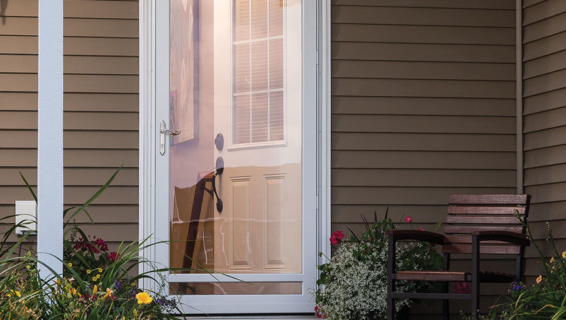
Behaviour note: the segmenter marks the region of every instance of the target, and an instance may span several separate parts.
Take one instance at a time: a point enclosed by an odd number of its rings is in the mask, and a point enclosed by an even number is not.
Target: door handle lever
[[[181,130],[176,131],[173,131],[166,129],[166,125],[165,121],[162,120],[160,124],[160,154],[163,156],[165,153],[165,136],[167,133],[172,136],[176,136],[181,134]]]
[[[219,213],[223,211],[223,202],[218,195],[216,185],[216,177],[221,174],[223,173],[224,168],[222,167],[216,169],[212,177],[212,188],[217,200],[216,205],[217,210]]]

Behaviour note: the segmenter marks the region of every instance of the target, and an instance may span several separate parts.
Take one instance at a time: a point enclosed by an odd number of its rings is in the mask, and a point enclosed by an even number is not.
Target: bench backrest
[[[505,194],[495,194],[493,195],[450,195],[449,200],[448,213],[445,226],[446,241],[449,243],[443,246],[443,253],[466,254],[471,253],[471,233],[478,231],[504,231],[520,233],[525,233],[525,228],[515,215],[515,209],[524,220],[528,215],[530,200],[530,196],[525,194],[521,195]],[[494,241],[482,242],[480,249],[480,253],[489,254],[517,254],[521,253],[521,247],[500,242]]]

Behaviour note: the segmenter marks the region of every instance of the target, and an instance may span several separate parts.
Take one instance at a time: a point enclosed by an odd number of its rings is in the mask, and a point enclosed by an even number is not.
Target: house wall
[[[91,206],[89,211],[95,221],[95,225],[87,224],[88,220],[83,214],[76,219],[87,234],[100,237],[116,245],[123,240],[132,241],[138,239],[138,9],[138,3],[130,1],[64,1],[64,74],[64,128],[65,202],[66,206],[80,205],[89,199],[120,165],[124,167],[110,188]],[[0,216],[14,215],[14,200],[32,200],[17,172],[21,171],[34,187],[37,181],[37,1],[3,0],[0,9]]]
[[[515,0],[332,0],[332,231],[352,229],[360,234],[364,229],[360,216],[365,215],[371,222],[375,211],[382,218],[388,206],[390,216],[397,222],[409,214],[415,223],[433,232],[436,223],[445,221],[448,195],[462,193],[516,193],[516,141]],[[486,309],[498,295],[506,292],[507,286],[500,287],[483,286],[483,305]],[[484,266],[489,269],[502,269],[513,271],[513,262],[500,257],[492,257]],[[421,306],[413,307],[414,319],[431,318],[430,314],[440,315],[439,303],[432,309]],[[468,258],[455,256],[454,269],[470,269]],[[452,302],[452,312],[469,309],[469,302]]]
[[[523,45],[524,147],[524,157],[525,191],[532,195],[531,220],[534,232],[534,237],[541,240],[546,239],[546,221],[551,221],[559,250],[564,249],[566,242],[565,226],[566,222],[566,2],[562,0],[525,0],[523,6]],[[530,281],[541,273],[540,264],[534,247],[527,250],[527,266],[526,273]],[[549,247],[542,245],[547,256],[553,255]]]

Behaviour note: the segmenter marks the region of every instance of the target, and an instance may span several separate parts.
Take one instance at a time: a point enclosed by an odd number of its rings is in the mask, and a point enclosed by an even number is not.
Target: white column
[[[63,269],[61,261],[63,254],[63,114],[63,0],[39,0],[39,10],[38,39],[39,43],[38,88],[38,246],[38,259],[61,275]],[[44,279],[53,276],[50,270],[39,264],[40,276]]]

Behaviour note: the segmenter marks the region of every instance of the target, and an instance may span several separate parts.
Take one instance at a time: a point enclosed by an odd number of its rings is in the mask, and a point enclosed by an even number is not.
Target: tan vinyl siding
[[[382,218],[388,205],[390,216],[397,221],[410,214],[415,222],[433,231],[436,223],[445,221],[448,195],[458,193],[516,193],[515,1],[435,0],[332,0],[332,229],[363,231],[361,213],[372,222],[374,210]],[[431,309],[421,306],[413,307],[414,319],[440,317],[439,303]],[[506,287],[484,286],[485,304],[486,309],[496,295],[505,293]],[[512,262],[492,256],[486,264],[498,269],[512,267]],[[452,313],[469,309],[469,302],[453,302]],[[470,263],[455,255],[454,269],[464,269]]]
[[[531,221],[537,221],[534,237],[541,240],[546,239],[546,228],[545,221],[551,221],[555,236],[558,242],[557,247],[562,249],[566,244],[566,233],[564,232],[566,224],[566,2],[561,0],[549,0],[547,1],[535,1],[523,10],[524,52],[523,66],[524,94],[524,182],[526,192],[532,195]],[[531,282],[541,271],[534,249],[529,247],[526,274]],[[550,249],[543,245],[547,255],[552,256]]]
[[[133,1],[80,1],[66,0],[64,4],[64,91],[64,164],[65,206],[79,205],[89,199],[123,162],[124,168],[112,185],[89,209],[96,225],[89,225],[86,216],[76,218],[88,234],[99,236],[116,245],[123,240],[133,241],[138,239],[138,32],[138,3]],[[35,187],[37,180],[37,1],[8,0],[4,16],[0,19],[0,216],[12,215],[14,211],[14,201],[32,199],[17,173],[21,171]]]

